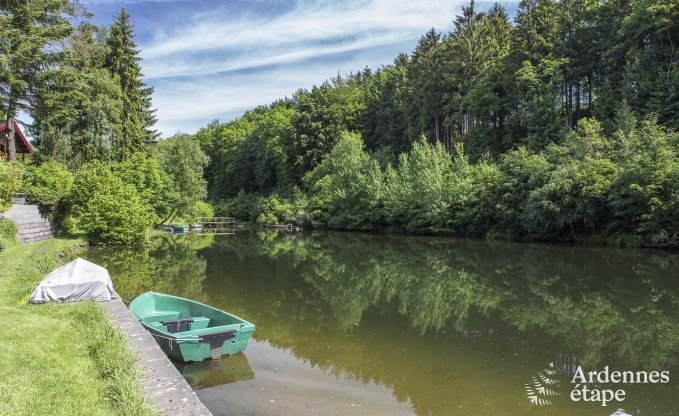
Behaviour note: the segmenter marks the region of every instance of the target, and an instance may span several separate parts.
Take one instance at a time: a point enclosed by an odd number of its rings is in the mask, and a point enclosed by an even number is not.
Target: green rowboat
[[[147,330],[152,334],[165,353],[172,358],[183,362],[200,361],[209,358],[217,358],[223,355],[232,355],[245,349],[250,338],[256,327],[251,323],[219,309],[194,301],[175,296],[152,292],[145,292],[133,300],[130,304],[130,310]]]

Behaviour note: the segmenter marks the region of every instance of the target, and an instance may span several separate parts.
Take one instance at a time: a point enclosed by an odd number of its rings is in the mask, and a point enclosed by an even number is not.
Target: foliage
[[[496,228],[496,224],[499,204],[498,197],[500,188],[506,179],[505,174],[498,164],[490,162],[484,160],[470,167],[469,172],[470,190],[467,202],[462,212],[458,221],[463,225],[466,233],[477,237],[490,236],[494,235]]]
[[[16,239],[17,227],[15,223],[11,220],[4,218],[0,218],[0,251],[5,249],[10,246],[15,244],[17,240]]]
[[[134,244],[144,242],[148,235],[148,231],[153,222],[154,217],[152,207],[142,200],[134,186],[126,183],[112,172],[110,167],[95,161],[84,166],[76,173],[70,199],[72,216],[76,222],[78,229],[84,233],[90,241],[100,243],[127,244]]]
[[[243,219],[257,220],[261,204],[267,213],[259,221],[280,221],[290,207],[277,191],[297,186],[305,190],[314,222],[334,228],[376,229],[384,226],[413,231],[441,231],[482,237],[527,240],[594,241],[672,247],[677,244],[676,132],[679,109],[676,91],[679,36],[676,1],[646,0],[627,2],[573,2],[561,0],[521,0],[512,22],[500,4],[481,12],[473,1],[463,7],[446,34],[429,29],[420,39],[412,53],[398,55],[393,64],[336,77],[268,106],[258,108],[229,123],[214,122],[195,135],[212,161],[205,172],[211,198]],[[343,132],[361,133],[365,147],[343,143]]]
[[[261,198],[258,202],[256,210],[260,212],[256,220],[258,224],[272,225],[283,224],[292,222],[292,218],[294,214],[294,207],[292,202],[275,194],[273,194],[266,197]]]
[[[454,227],[454,211],[460,207],[468,195],[467,164],[459,147],[455,165],[442,144],[430,145],[423,137],[419,142],[415,143],[410,153],[401,154],[398,167],[394,169],[390,167],[387,169],[384,196],[384,206],[387,223],[404,226],[407,230],[440,230]]]
[[[0,6],[0,95],[3,103],[2,115],[11,120],[19,110],[28,110],[33,119],[30,131],[35,140],[37,166],[29,169],[27,189],[29,199],[47,208],[49,215],[73,232],[85,232],[92,241],[128,244],[145,240],[150,223],[166,217],[179,207],[193,207],[194,200],[186,197],[197,189],[186,189],[187,183],[174,181],[177,170],[167,172],[157,159],[149,156],[145,146],[158,136],[151,128],[155,121],[151,103],[152,89],[144,86],[129,13],[123,9],[108,31],[90,23],[91,16],[80,3],[61,0],[41,2],[3,2]],[[0,171],[3,180],[2,210],[18,188],[22,171],[3,162]],[[200,168],[198,182],[202,181],[203,158],[195,147],[187,149],[186,160]],[[78,170],[73,188],[74,177],[70,170]],[[204,199],[204,193],[196,192],[198,199]]]
[[[192,211],[192,217],[196,218],[197,217],[211,217],[215,216],[214,209],[212,205],[206,202],[199,201],[194,204]]]
[[[217,216],[232,216],[238,220],[243,221],[256,222],[263,225],[292,224],[299,226],[305,226],[311,223],[311,216],[309,212],[309,202],[307,196],[297,188],[283,190],[278,190],[267,196],[241,191],[233,197],[222,201],[214,207]]]
[[[257,212],[257,203],[259,199],[259,195],[241,191],[230,199],[222,200],[220,204],[217,205],[215,211],[218,216],[231,216],[242,221],[252,221],[256,220],[257,216],[255,213]]]
[[[3,186],[0,186],[0,212],[3,212],[10,208],[13,204],[12,196],[22,188],[24,171],[18,163],[5,161],[0,159],[0,182]]]
[[[242,154],[239,150],[252,131],[251,123],[247,119],[247,114],[241,118],[227,124],[211,123],[206,127],[198,131],[194,136],[204,152],[209,155],[209,162],[205,169],[205,174],[208,190],[212,199],[217,200],[234,196],[242,189],[244,185],[240,172],[239,155]]]
[[[27,191],[27,196],[29,201],[40,205],[50,211],[57,211],[59,205],[65,202],[65,198],[69,195],[74,179],[73,175],[66,166],[56,161],[51,161],[40,165],[30,171],[29,178],[29,183]]]
[[[157,120],[151,107],[151,98],[154,88],[146,87],[142,80],[143,75],[139,63],[140,59],[134,38],[133,27],[130,22],[130,16],[123,7],[120,13],[114,20],[106,40],[107,52],[105,57],[104,66],[109,71],[122,92],[122,111],[120,119],[120,134],[116,148],[116,158],[123,161],[129,154],[142,149],[144,145],[153,141],[157,138],[157,133],[151,129]]]
[[[156,120],[151,105],[152,88],[144,87],[141,72],[129,14],[123,9],[108,31],[95,26],[85,19],[73,30],[73,34],[66,39],[60,53],[53,61],[58,64],[49,75],[49,82],[34,83],[35,97],[32,114],[34,122],[31,130],[37,140],[38,155],[40,159],[55,159],[74,168],[93,160],[110,161],[120,161],[143,149],[145,145],[156,139],[157,135],[151,128]],[[84,17],[90,17],[85,11]],[[79,5],[74,10],[83,8]]]
[[[249,118],[252,128],[243,145],[239,148],[237,164],[240,171],[240,186],[248,191],[261,192],[269,192],[278,187],[285,187],[291,184],[290,172],[288,170],[288,156],[283,142],[292,134],[292,118],[296,111],[286,103],[282,102],[273,105],[270,109],[262,108],[253,112]]]
[[[400,154],[410,149],[410,141],[406,132],[408,119],[406,115],[406,88],[408,64],[409,57],[405,54],[401,54],[394,61],[393,65],[378,69],[373,76],[369,77],[364,88],[365,92],[365,108],[361,120],[361,132],[367,147],[371,149],[388,149],[390,153]]]
[[[184,215],[178,215],[174,216],[172,223],[176,225],[193,225],[198,217],[211,217],[215,216],[214,207],[209,203],[201,201],[197,201],[190,209],[186,210]]]
[[[18,110],[27,109],[34,121],[30,134],[37,140],[37,164],[54,159],[74,170],[93,161],[119,164],[105,168],[124,185],[115,187],[115,200],[135,189],[139,206],[155,222],[191,217],[202,201],[209,197],[218,213],[263,223],[310,222],[334,228],[376,229],[384,226],[413,231],[441,231],[483,237],[525,240],[604,241],[668,247],[678,246],[677,138],[679,67],[678,1],[651,0],[574,2],[563,0],[520,0],[512,22],[501,4],[480,12],[473,1],[464,6],[447,31],[427,30],[410,54],[401,54],[389,65],[338,76],[287,98],[247,111],[242,117],[224,124],[216,120],[193,135],[181,135],[156,143],[150,87],[145,87],[129,14],[123,8],[108,32],[91,24],[81,6],[58,0],[47,2],[5,2],[0,7],[0,87],[4,116],[13,117]],[[56,209],[60,179],[43,177],[44,199]],[[86,198],[76,204],[64,221],[76,229],[83,214]],[[64,172],[45,167],[45,175],[65,176]],[[74,15],[80,23],[75,28],[67,16]],[[0,175],[8,175],[8,165],[2,165]]]
[[[612,222],[615,232],[641,235],[646,241],[650,240],[658,242],[660,246],[679,246],[679,211],[677,211],[679,190],[679,134],[668,132],[658,126],[653,118],[646,118],[631,129],[618,131],[615,137],[615,151],[621,171],[608,198],[612,213]]]
[[[13,121],[18,111],[30,108],[34,89],[48,77],[59,52],[55,45],[71,33],[72,28],[67,15],[75,12],[69,0],[31,1],[12,0],[0,2],[0,100],[3,114],[7,121]],[[14,129],[10,129],[8,156],[11,161],[16,157],[16,136]]]
[[[166,196],[170,210],[163,223],[174,215],[187,215],[194,206],[196,202],[204,200],[207,195],[206,182],[203,176],[203,171],[208,162],[207,156],[203,153],[197,140],[187,135],[179,135],[163,140],[157,143],[156,148],[157,155],[160,166],[168,178],[169,185],[165,190]]]
[[[60,68],[54,72],[51,82],[39,86],[36,96],[36,103],[33,113],[34,123],[31,129],[36,139],[39,159],[57,160],[73,168],[95,159],[100,160],[113,160],[121,151],[121,114],[123,110],[122,92],[108,71],[103,67],[106,47],[100,39],[102,30],[84,21],[69,39],[62,53],[62,60]]]
[[[143,152],[137,152],[130,155],[125,161],[118,163],[113,166],[114,173],[125,183],[133,186],[136,190],[141,200],[152,206],[155,214],[154,222],[158,222],[168,214],[171,208],[168,196],[169,190],[172,186],[171,179],[161,168],[157,158],[151,157]]]
[[[324,160],[305,177],[305,181],[311,192],[311,198],[310,202],[313,218],[336,228],[345,228],[364,229],[371,228],[380,221],[379,210],[382,181],[382,175],[378,163],[368,155],[363,146],[363,142],[360,135],[349,133],[342,133],[340,140]]]
[[[359,127],[359,118],[365,104],[363,96],[362,81],[360,77],[351,77],[347,79],[338,76],[319,86],[314,86],[310,91],[300,90],[293,96],[296,110],[291,121],[295,132],[289,138],[287,159],[291,161],[292,177],[298,179],[319,164],[325,155],[329,153],[340,139],[342,131],[357,131]]]

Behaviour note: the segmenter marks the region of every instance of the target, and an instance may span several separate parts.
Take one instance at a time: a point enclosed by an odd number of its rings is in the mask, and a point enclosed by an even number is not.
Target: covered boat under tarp
[[[110,300],[114,292],[112,282],[108,271],[104,268],[81,258],[77,259],[53,271],[44,278],[30,295],[30,303],[43,303],[52,301],[61,302],[76,302],[85,300],[106,301]]]

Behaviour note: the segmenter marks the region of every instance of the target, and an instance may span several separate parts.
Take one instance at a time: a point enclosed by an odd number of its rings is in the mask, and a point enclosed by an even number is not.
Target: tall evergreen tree
[[[82,22],[78,27],[74,35],[69,38],[62,53],[63,59],[51,82],[38,88],[35,95],[35,104],[32,114],[34,122],[30,132],[37,141],[38,157],[42,159],[55,159],[70,166],[75,167],[92,160],[110,160],[112,156],[113,146],[121,135],[122,92],[108,70],[103,67],[106,50],[105,44],[101,41],[100,29],[87,22]]]
[[[404,95],[407,82],[407,69],[409,62],[409,57],[403,53],[395,59],[393,64],[379,69],[367,84],[365,88],[366,106],[362,119],[362,132],[368,150],[373,151],[380,149],[391,152],[397,155],[410,149],[410,139],[406,136],[407,120],[404,105]]]
[[[635,0],[630,2],[630,10],[623,22],[620,33],[629,48],[626,55],[626,69],[625,73],[627,89],[631,94],[627,97],[633,108],[644,111],[657,113],[661,123],[677,128],[679,123],[679,0]]]
[[[444,88],[445,84],[442,74],[444,62],[440,47],[441,41],[441,35],[433,28],[420,38],[410,61],[408,72],[409,83],[408,94],[408,109],[410,121],[408,136],[417,137],[423,133],[436,141],[440,140],[443,121],[443,102],[449,95]]]
[[[152,108],[151,97],[153,93],[153,88],[145,86],[142,80],[143,75],[140,66],[139,51],[134,40],[133,26],[130,21],[130,16],[123,7],[120,14],[115,19],[106,42],[109,48],[105,61],[105,67],[109,69],[114,78],[118,83],[123,93],[122,134],[115,146],[116,158],[123,159],[128,155],[140,149],[145,145],[157,139],[158,133],[151,129],[156,122],[155,112]]]
[[[479,123],[478,116],[469,112],[470,101],[468,96],[482,78],[490,71],[497,66],[498,60],[504,57],[500,54],[504,48],[498,45],[498,41],[492,37],[497,29],[489,22],[484,13],[478,13],[475,9],[474,0],[468,6],[463,6],[461,15],[455,18],[453,31],[450,38],[449,59],[456,65],[445,65],[453,71],[452,79],[457,81],[460,96],[451,112],[454,116],[460,134],[464,134]]]
[[[490,149],[498,153],[505,148],[505,127],[506,119],[510,113],[510,106],[512,98],[508,93],[508,89],[504,78],[505,62],[510,46],[511,25],[507,14],[504,8],[497,3],[483,15],[482,31],[483,41],[479,43],[485,48],[486,52],[479,52],[480,61],[479,68],[474,71],[476,79],[468,85],[469,90],[465,99],[465,106],[471,117],[470,129],[465,141],[465,149],[469,154],[484,152]]]
[[[67,37],[73,29],[65,14],[74,12],[69,0],[1,0],[0,5],[0,104],[6,117],[8,132],[6,139],[8,152],[7,157],[11,160],[16,159],[16,141],[14,127],[14,120],[18,111],[31,108],[32,90],[47,76],[57,60],[59,53],[56,49],[48,46]]]

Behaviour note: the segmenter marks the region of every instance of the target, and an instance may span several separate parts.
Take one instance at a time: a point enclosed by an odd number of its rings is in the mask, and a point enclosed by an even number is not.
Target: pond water
[[[256,332],[245,352],[218,360],[177,366],[214,415],[610,415],[619,407],[634,415],[678,415],[679,411],[679,254],[651,251],[501,243],[443,238],[320,232],[291,234],[275,232],[243,231],[230,236],[159,236],[144,250],[90,249],[86,257],[109,268],[116,288],[127,302],[148,289],[206,302],[257,324]],[[586,371],[669,371],[670,383],[623,384],[603,383],[586,385],[597,390],[625,390],[625,400],[606,404],[571,400],[572,378],[579,365]]]

